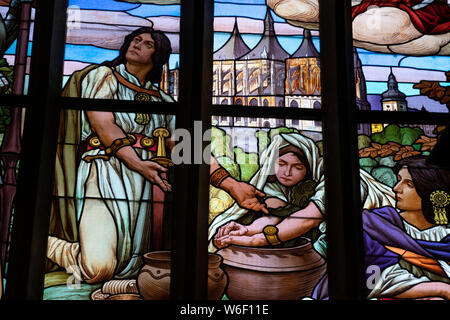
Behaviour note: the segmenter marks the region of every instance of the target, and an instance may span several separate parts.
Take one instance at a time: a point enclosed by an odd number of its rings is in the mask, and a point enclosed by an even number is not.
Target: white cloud
[[[450,32],[445,34],[427,35],[423,34],[416,29],[409,16],[405,11],[392,7],[385,7],[371,6],[364,12],[355,17],[353,21],[353,34],[355,46],[369,50],[387,53],[393,53],[417,56],[440,55],[448,55],[450,51]],[[294,25],[317,30],[319,25],[318,0],[267,0],[267,4],[271,8],[280,16],[284,18],[290,23]],[[355,5],[359,4],[362,0],[353,0],[351,4]]]
[[[173,53],[178,53],[179,49],[179,19],[175,17],[153,17],[149,19],[130,15],[124,12],[116,11],[84,10],[79,10],[78,14],[72,13],[68,25],[66,42],[71,44],[82,45],[92,45],[103,48],[110,49],[119,49],[123,42],[125,36],[140,27],[148,26],[165,32],[171,42]]]

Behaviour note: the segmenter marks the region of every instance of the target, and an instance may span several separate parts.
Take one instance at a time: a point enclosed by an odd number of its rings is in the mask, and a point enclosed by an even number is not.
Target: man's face
[[[126,59],[128,63],[134,64],[147,65],[152,64],[152,56],[155,51],[155,43],[150,34],[148,33],[144,33],[134,37],[127,51],[126,55]]]

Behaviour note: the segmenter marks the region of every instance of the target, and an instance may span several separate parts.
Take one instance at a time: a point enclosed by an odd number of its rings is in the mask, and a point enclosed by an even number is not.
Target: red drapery
[[[412,22],[419,32],[429,35],[430,34],[442,34],[450,31],[450,8],[448,4],[437,0],[420,9],[413,9],[414,6],[423,2],[423,0],[364,0],[360,4],[352,8],[352,17],[353,19],[358,15],[366,11],[370,6],[389,7],[395,7],[408,13]]]

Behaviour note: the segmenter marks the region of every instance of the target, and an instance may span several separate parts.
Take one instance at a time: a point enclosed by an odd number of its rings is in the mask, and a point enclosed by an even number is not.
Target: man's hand
[[[233,177],[229,177],[223,181],[221,185],[221,188],[228,192],[237,202],[240,207],[250,210],[255,211],[261,211],[267,214],[269,213],[264,203],[262,203],[258,197],[261,198],[265,197],[265,194],[251,185],[247,183],[238,181],[232,178]]]
[[[157,184],[164,192],[168,192],[172,191],[172,188],[168,181],[164,179],[160,176],[160,172],[167,172],[168,170],[156,162],[152,161],[142,161],[137,169],[137,171],[153,184]]]

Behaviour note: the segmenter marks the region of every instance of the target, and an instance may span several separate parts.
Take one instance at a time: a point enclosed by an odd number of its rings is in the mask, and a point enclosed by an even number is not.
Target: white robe
[[[115,157],[111,157],[109,161],[98,159],[94,160],[97,170],[97,183],[100,195],[115,221],[117,233],[117,259],[116,278],[127,278],[135,275],[141,265],[141,255],[145,253],[148,247],[151,229],[151,203],[146,201],[151,199],[151,183],[138,173],[129,169],[119,160]],[[117,82],[110,67],[100,66],[87,74],[82,83],[81,98],[87,98],[129,100],[133,100],[136,92]],[[139,133],[151,137],[154,129],[165,126],[172,134],[175,128],[175,116],[167,115],[150,115],[150,123],[146,125],[137,124],[134,120],[137,114],[133,113],[114,112],[115,123],[126,133]],[[82,160],[78,168],[76,188],[76,203],[77,217],[79,222],[82,213],[85,195],[85,185],[89,176],[92,164]],[[140,86],[138,79],[128,72],[123,64],[116,67],[116,71],[133,84]],[[84,111],[82,114],[82,140],[93,134]],[[144,161],[154,156],[150,151],[142,149],[134,149]],[[85,152],[82,156],[104,154],[104,150],[96,149]],[[159,90],[163,101],[172,102],[172,97]],[[143,88],[158,90],[151,82],[147,82]],[[158,97],[151,96],[152,101],[161,101]]]
[[[394,297],[416,285],[423,282],[428,282],[433,280],[424,275],[419,277],[416,276],[408,270],[407,270],[398,263],[384,269],[381,273],[368,297],[368,298],[387,297]],[[446,226],[436,226],[422,231],[405,221],[403,221],[406,233],[415,239],[427,241],[439,242],[448,235],[450,234],[450,229]],[[448,263],[444,261],[438,260],[438,262],[446,274],[449,279],[450,277],[450,267]]]

